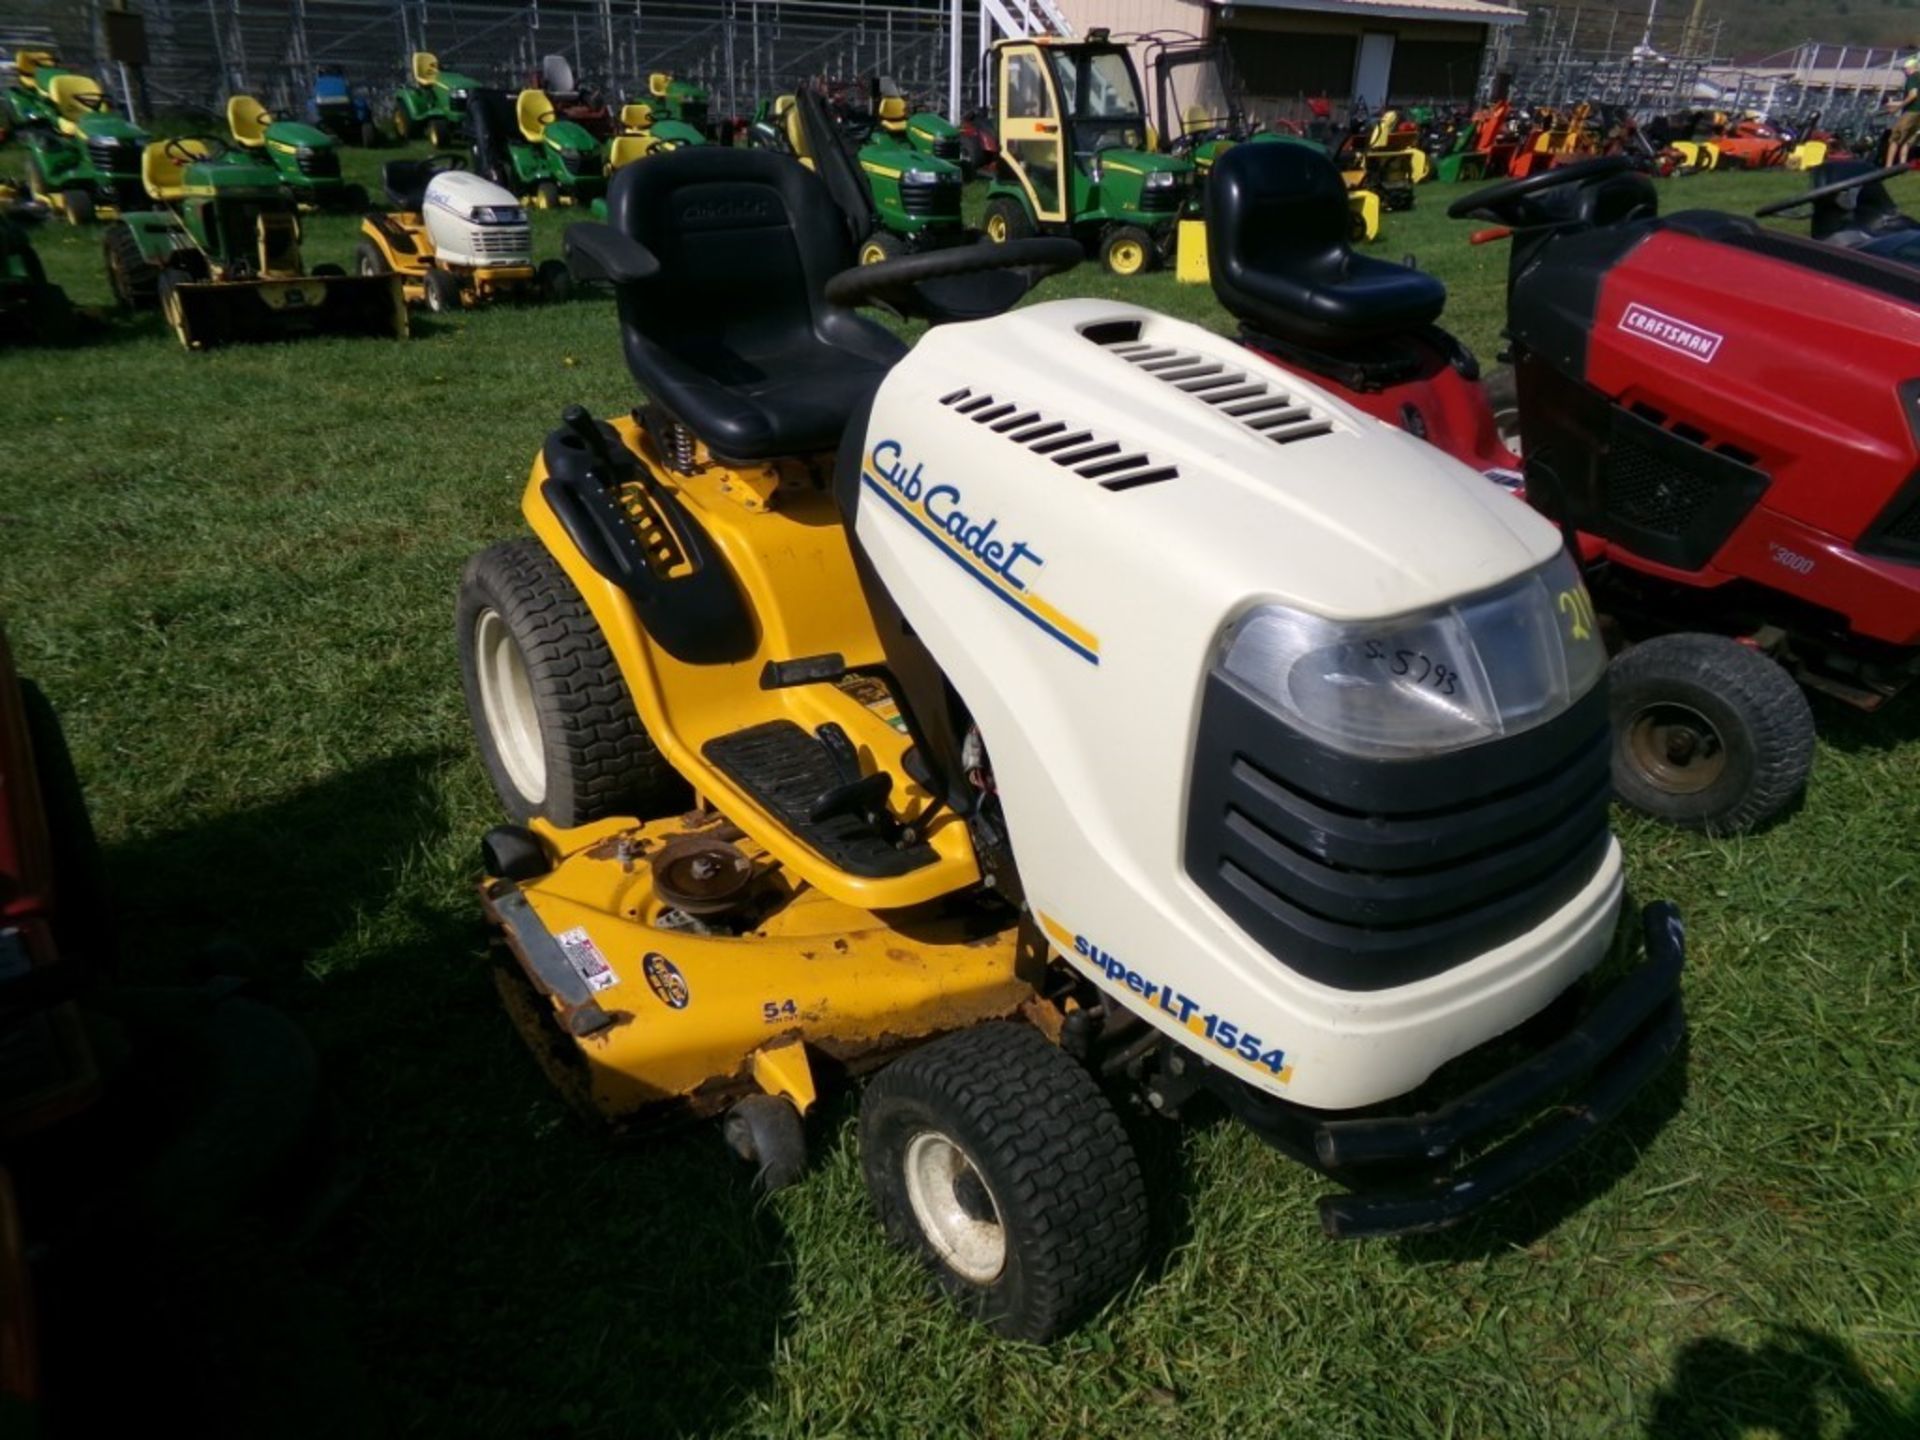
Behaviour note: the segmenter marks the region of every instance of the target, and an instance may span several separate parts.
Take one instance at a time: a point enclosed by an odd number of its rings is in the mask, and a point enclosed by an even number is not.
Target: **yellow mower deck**
[[[933,1036],[1013,1014],[1034,997],[1045,952],[1022,956],[1017,930],[949,918],[911,920],[859,910],[800,882],[712,811],[643,824],[618,818],[570,830],[534,826],[559,864],[530,882],[489,884],[484,905],[518,964],[501,976],[509,1011],[550,1076],[577,1103],[616,1122],[651,1114],[711,1115],[755,1091],[786,1097],[804,1114],[815,1098],[809,1051],[857,1072]],[[661,927],[671,908],[656,891],[655,866],[672,859],[673,847],[712,842],[726,835],[755,873],[751,884],[757,924],[735,935]]]

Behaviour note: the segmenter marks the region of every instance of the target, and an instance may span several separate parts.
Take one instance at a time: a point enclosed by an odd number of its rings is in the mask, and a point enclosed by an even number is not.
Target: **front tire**
[[[1005,1022],[980,1025],[924,1045],[883,1070],[867,1089],[860,1116],[862,1166],[869,1192],[888,1237],[917,1255],[965,1312],[1010,1338],[1044,1342],[1086,1317],[1127,1283],[1142,1263],[1149,1232],[1145,1188],[1136,1155],[1117,1115],[1086,1070],[1030,1027]]]
[[[461,308],[461,287],[455,276],[443,269],[432,268],[427,271],[424,283],[425,296],[427,307],[432,313],[439,314],[458,312]]]
[[[541,263],[536,273],[536,282],[540,296],[546,303],[555,304],[564,303],[571,298],[573,289],[572,275],[564,261],[548,260]]]
[[[445,126],[438,118],[428,120],[425,131],[426,138],[430,147],[436,150],[446,148],[447,140]]]
[[[860,265],[870,265],[901,258],[910,252],[906,242],[889,231],[874,231],[860,246],[857,258]]]
[[[391,265],[386,255],[376,243],[370,240],[363,240],[355,248],[355,273],[364,277],[377,277],[391,272]]]
[[[652,817],[673,812],[685,804],[685,786],[663,759],[639,720],[624,677],[582,596],[556,560],[535,540],[518,540],[494,546],[471,559],[460,582],[456,617],[464,690],[481,760],[506,811],[519,823],[538,817],[564,828],[612,816]]]
[[[982,228],[993,243],[1003,243],[1030,238],[1035,234],[1035,228],[1024,207],[1019,201],[1009,196],[1001,195],[988,200]]]
[[[557,183],[551,179],[540,181],[536,187],[535,195],[538,206],[544,209],[559,209],[562,202],[561,190]]]
[[[63,192],[63,207],[68,224],[82,226],[93,223],[96,218],[96,204],[92,191],[79,187],[71,187]]]
[[[1805,694],[1784,668],[1760,651],[1719,635],[1685,633],[1659,636],[1628,649],[1610,665],[1614,790],[1622,804],[1677,826],[1725,835],[1750,831],[1780,817],[1804,791],[1814,758],[1814,720]]]
[[[1107,271],[1115,276],[1128,277],[1145,273],[1153,269],[1157,258],[1157,249],[1151,234],[1137,226],[1123,225],[1113,228],[1103,239],[1100,258]]]

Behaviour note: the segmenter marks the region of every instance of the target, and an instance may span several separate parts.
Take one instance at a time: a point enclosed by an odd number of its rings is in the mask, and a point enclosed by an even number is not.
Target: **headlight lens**
[[[483,206],[472,207],[470,211],[470,220],[483,225],[504,225],[526,223],[526,212],[519,206]]]
[[[1572,559],[1563,552],[1548,564],[1501,587],[1436,609],[1380,621],[1336,622],[1273,605],[1255,609],[1229,630],[1220,667],[1268,709],[1295,728],[1344,752],[1374,758],[1408,757],[1459,749],[1536,726],[1565,711],[1598,681],[1607,661],[1589,598]]]
[[[1176,184],[1177,178],[1174,172],[1166,170],[1149,172],[1145,179],[1145,187],[1149,189],[1171,188]]]
[[[932,186],[941,182],[941,175],[937,172],[925,169],[914,168],[903,171],[902,177],[902,184]]]

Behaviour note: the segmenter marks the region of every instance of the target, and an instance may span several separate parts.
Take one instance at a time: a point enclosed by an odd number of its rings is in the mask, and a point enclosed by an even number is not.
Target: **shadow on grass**
[[[784,1233],[709,1127],[629,1145],[567,1111],[519,1040],[496,995],[477,905],[462,886],[445,893],[413,858],[449,844],[436,780],[448,757],[432,752],[401,756],[320,782],[274,802],[121,847],[108,856],[132,961],[144,972],[242,971],[304,1026],[315,1042],[325,1083],[341,1108],[360,1180],[336,1222],[310,1245],[306,1265],[340,1295],[342,1316],[392,1431],[552,1437],[695,1433],[720,1428],[765,1381],[792,1290]],[[221,1360],[251,1374],[308,1374],[312,1351],[263,1319],[250,1347]],[[244,1264],[238,1249],[204,1257],[214,1272]]]
[[[1920,692],[1909,690],[1889,700],[1879,711],[1863,711],[1834,698],[1811,694],[1818,732],[1823,740],[1844,753],[1857,754],[1889,750],[1920,739]]]
[[[1848,1349],[1829,1334],[1792,1327],[1752,1349],[1712,1335],[1691,1342],[1680,1351],[1668,1384],[1653,1397],[1644,1432],[1648,1440],[1815,1440],[1906,1440],[1920,1433],[1920,1392],[1903,1400],[1866,1376]]]

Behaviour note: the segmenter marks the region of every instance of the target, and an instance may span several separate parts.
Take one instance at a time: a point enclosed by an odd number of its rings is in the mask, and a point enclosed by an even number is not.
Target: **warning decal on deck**
[[[593,992],[603,991],[619,983],[618,977],[584,927],[577,927],[557,934],[555,938],[572,967]]]

